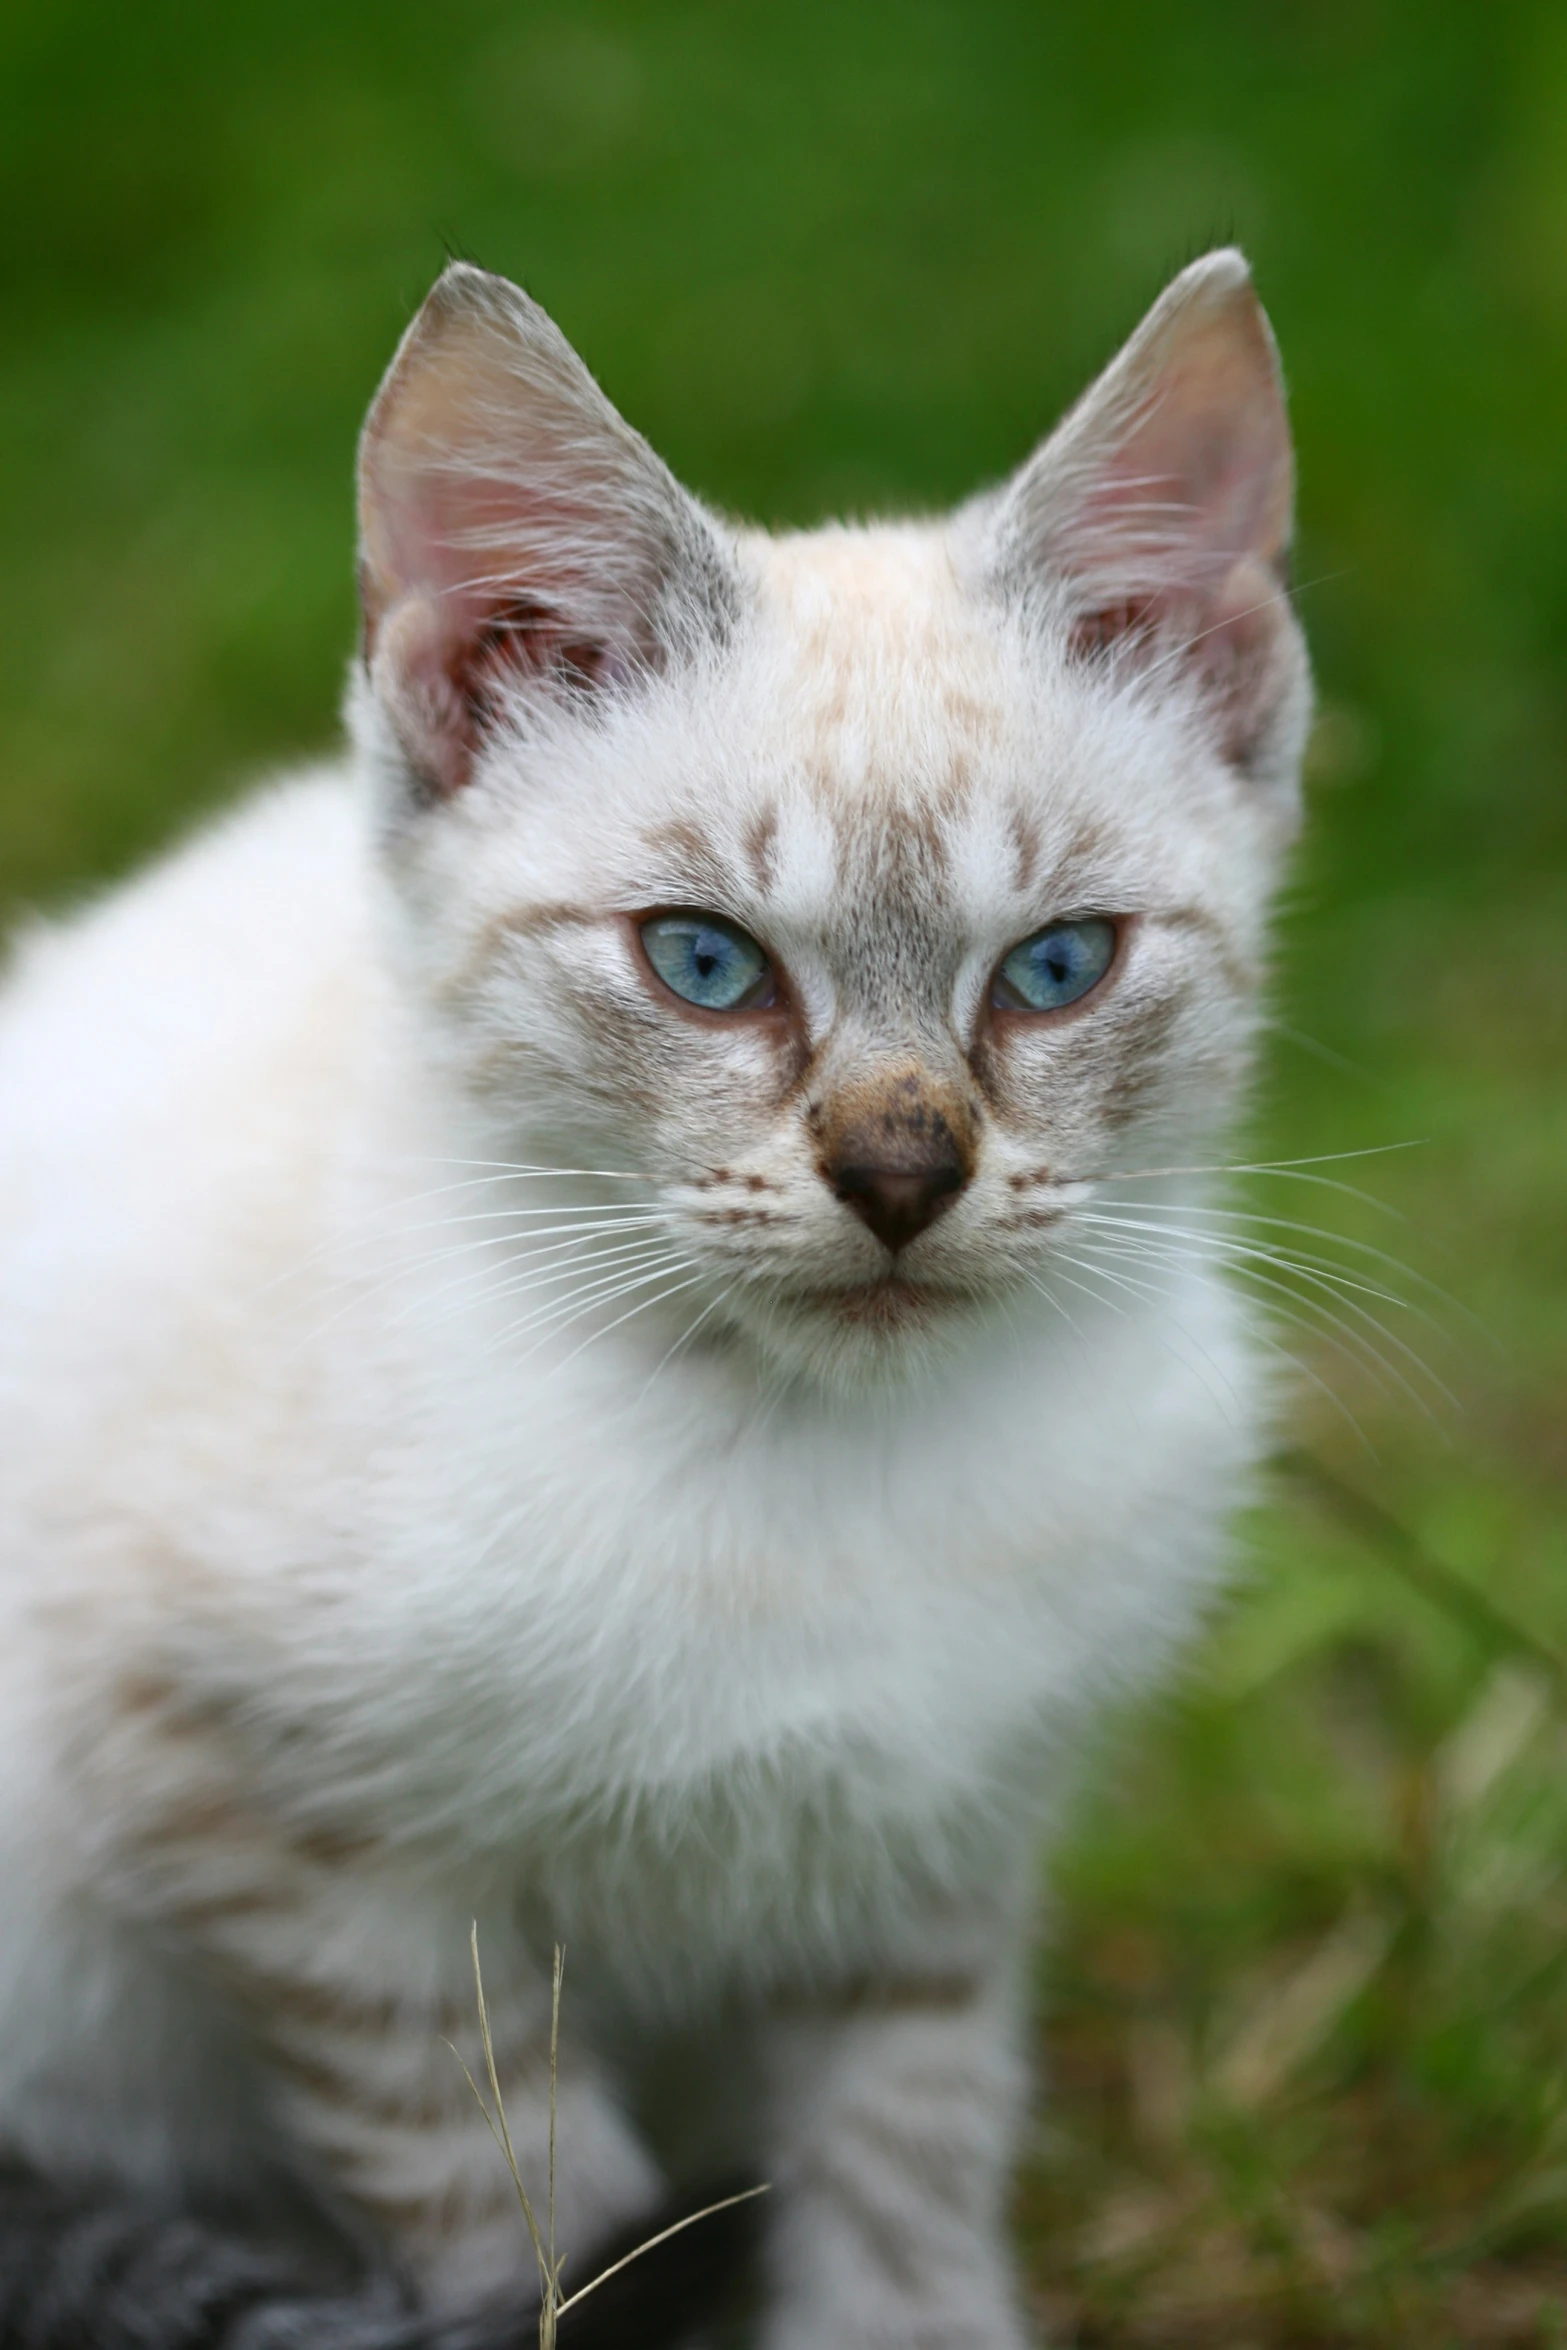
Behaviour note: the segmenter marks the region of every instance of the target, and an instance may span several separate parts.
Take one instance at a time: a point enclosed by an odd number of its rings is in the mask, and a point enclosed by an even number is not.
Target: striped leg
[[[1004,2200],[1021,2088],[1013,1998],[998,1978],[932,1983],[862,2000],[835,2015],[823,2011],[778,2019],[770,2029],[773,2140],[768,2169],[779,2190],[772,2237],[773,2280],[765,2350],[1020,2350],[1024,2339],[1004,2231]]]
[[[361,2214],[432,2305],[460,2307],[534,2272],[513,2182],[454,2051],[484,2086],[465,1921],[442,1903],[423,1912],[405,1888],[337,1881],[331,1901],[281,1926],[252,1915],[222,1954],[266,2046],[289,2132],[333,2192]],[[558,2079],[555,2178],[556,2240],[579,2275],[592,2248],[660,2200],[660,2177],[586,2054],[563,2032]],[[497,1930],[484,1940],[486,1995],[497,2066],[519,2169],[541,2225],[550,2204],[549,1989],[541,1973]],[[322,1957],[342,1952],[350,1962],[334,1970]]]
[[[120,1801],[97,1890],[179,1938],[240,2013],[270,2077],[280,2118],[307,2177],[368,2242],[398,2263],[431,2306],[458,2307],[533,2281],[533,2263],[509,2172],[453,2050],[483,2079],[469,1943],[470,1895],[415,1858],[354,1837],[303,1828],[266,1804],[235,1767],[219,1725],[179,1712],[163,1701],[135,1722],[135,1805]],[[660,2201],[661,2178],[589,2057],[563,2031],[557,2111],[556,2242],[581,2268],[594,2246]],[[549,1983],[501,1913],[480,1936],[496,2059],[521,2175],[541,2216],[549,2199]]]

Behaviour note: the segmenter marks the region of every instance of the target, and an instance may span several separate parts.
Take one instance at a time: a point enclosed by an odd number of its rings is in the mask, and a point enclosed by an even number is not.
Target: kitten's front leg
[[[1004,2205],[1022,2090],[1016,2008],[1010,1977],[997,1971],[876,1985],[835,2012],[826,2007],[776,2018],[768,2030],[772,2136],[767,2167],[778,2197],[771,2217],[774,2273],[765,2350],[1020,2350],[1025,2338],[1004,2227]]]
[[[511,2176],[453,2050],[484,2083],[469,1935],[476,1894],[431,1861],[355,1833],[303,1827],[247,1782],[218,1723],[153,1692],[139,1708],[122,1707],[117,1742],[100,1741],[88,1789],[102,1836],[90,1869],[98,1898],[154,1926],[224,1992],[269,2082],[273,2110],[305,2176],[403,2270],[432,2305],[476,2304],[499,2290],[535,2291],[536,2274]],[[579,2281],[596,2246],[659,2203],[661,2176],[569,2022],[561,2037],[556,2134],[556,2238]],[[480,1935],[495,2058],[520,2171],[541,2224],[549,2204],[551,1994],[547,1970],[520,1944],[503,1900]],[[215,2100],[234,2094],[228,2082],[213,2080]]]
[[[346,1896],[357,1912],[347,1933],[340,1915],[271,1922],[253,1917],[225,1953],[230,1977],[259,2032],[289,2131],[317,2172],[353,2210],[361,2212],[430,2304],[462,2307],[514,2286],[531,2295],[536,2274],[513,2181],[455,2052],[489,2096],[479,2037],[466,1923],[442,1902],[427,1910],[401,1888],[362,1884]],[[660,2201],[662,2180],[591,2057],[567,2028],[560,2037],[554,2158],[555,2238],[572,2280],[585,2281],[595,2248]],[[495,2059],[519,2170],[541,2229],[550,2207],[550,1990],[543,1971],[498,1930],[485,1943],[485,1991]]]

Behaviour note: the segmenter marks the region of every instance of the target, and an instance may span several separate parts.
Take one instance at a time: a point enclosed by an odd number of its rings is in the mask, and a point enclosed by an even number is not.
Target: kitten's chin
[[[871,1282],[794,1290],[771,1299],[756,1331],[764,1351],[779,1367],[828,1387],[863,1390],[868,1383],[898,1385],[922,1375],[952,1354],[971,1329],[980,1302],[967,1293],[921,1284],[893,1273]]]
[[[956,1300],[893,1273],[879,1280],[850,1287],[807,1292],[802,1302],[808,1310],[845,1329],[889,1337],[931,1330],[951,1314]]]

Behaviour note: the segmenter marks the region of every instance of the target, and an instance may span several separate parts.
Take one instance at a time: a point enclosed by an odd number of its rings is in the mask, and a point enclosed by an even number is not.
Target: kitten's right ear
[[[1292,450],[1277,351],[1243,256],[1226,248],[1193,263],[1170,284],[1123,350],[982,517],[982,562],[1005,585],[1036,583],[1047,591],[1081,654],[1111,653],[1136,668],[1195,681],[1227,758],[1253,775],[1288,777],[1298,753],[1307,700],[1303,646],[1284,582],[1295,486]]]
[[[448,267],[409,328],[372,406],[361,439],[358,475],[363,652],[373,686],[420,784],[443,797],[466,782],[490,724],[509,686],[582,693],[613,688],[657,667],[702,631],[720,629],[736,604],[733,578],[715,526],[608,401],[546,313],[509,281],[460,262]]]

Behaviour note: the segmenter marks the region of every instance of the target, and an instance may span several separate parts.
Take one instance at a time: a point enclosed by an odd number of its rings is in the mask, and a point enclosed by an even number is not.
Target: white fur
[[[770,2344],[1006,2344],[1017,2328],[997,2216],[1019,2084],[1016,1981],[1035,1851],[1103,1701],[1148,1683],[1217,1584],[1224,1521],[1259,1447],[1264,1383],[1228,1291],[1198,1264],[1147,1292],[1072,1277],[1051,1235],[1004,1237],[1007,1176],[1047,1157],[1068,1211],[1114,1174],[1209,1160],[1246,1067],[1265,908],[1289,822],[1284,784],[1240,780],[1217,750],[1190,680],[1068,660],[1051,606],[1009,607],[973,586],[985,518],[960,524],[722,543],[742,618],[717,641],[587,711],[521,685],[463,789],[415,810],[398,748],[396,685],[355,688],[356,757],[265,792],[99,908],[24,941],[0,1013],[0,2129],[34,2159],[149,2178],[254,2178],[264,2149],[371,2215],[421,2189],[442,2216],[393,2243],[443,2296],[476,2291],[522,2260],[498,2165],[438,2035],[464,2010],[470,1917],[525,2077],[550,1941],[568,1947],[561,2227],[569,2243],[641,2206],[658,2178],[620,2103],[640,2047],[729,2018],[758,2063],[744,2139],[781,2196]],[[939,1304],[910,1331],[849,1328],[818,1296],[878,1278],[880,1246],[819,1180],[794,1096],[775,1100],[755,1035],[697,1030],[651,1002],[618,910],[715,899],[789,966],[824,1088],[907,1058],[957,1074],[996,958],[1052,912],[1092,906],[1140,917],[1109,1022],[1174,1001],[1159,1078],[1128,1125],[1104,1127],[1089,1016],[1020,1040],[1032,1125],[992,1118],[970,1189],[917,1244]],[[585,1202],[659,1209],[674,1270],[617,1299],[609,1255],[596,1314],[517,1329],[541,1293],[505,1294],[495,1235],[558,1228]],[[319,2097],[290,2059],[318,2027],[268,2013],[268,1985],[385,2002],[400,2017],[362,2051],[366,2106]],[[879,857],[899,806],[928,810],[945,859],[915,904],[888,898]],[[769,1235],[702,1219],[754,1170],[794,1220]],[[396,2077],[447,2118],[406,2132],[365,2119]],[[228,1826],[210,1839],[168,1822],[206,1771]],[[657,1084],[652,1108],[614,1094],[625,1032]],[[1012,815],[1026,805],[1042,835],[1034,879],[1014,872]],[[512,921],[556,901],[604,909],[597,929]],[[773,820],[767,884],[746,877],[747,826]],[[632,1176],[488,1181],[505,1162]],[[527,2162],[544,2158],[526,2076],[514,2102]],[[967,790],[942,796],[964,701]],[[1210,971],[1215,936],[1249,977],[1239,997]],[[1074,906],[1053,906],[1051,874],[1074,855]],[[1201,1185],[1175,1176],[1136,1195],[1178,1201]],[[1295,763],[1300,681],[1278,767]]]

